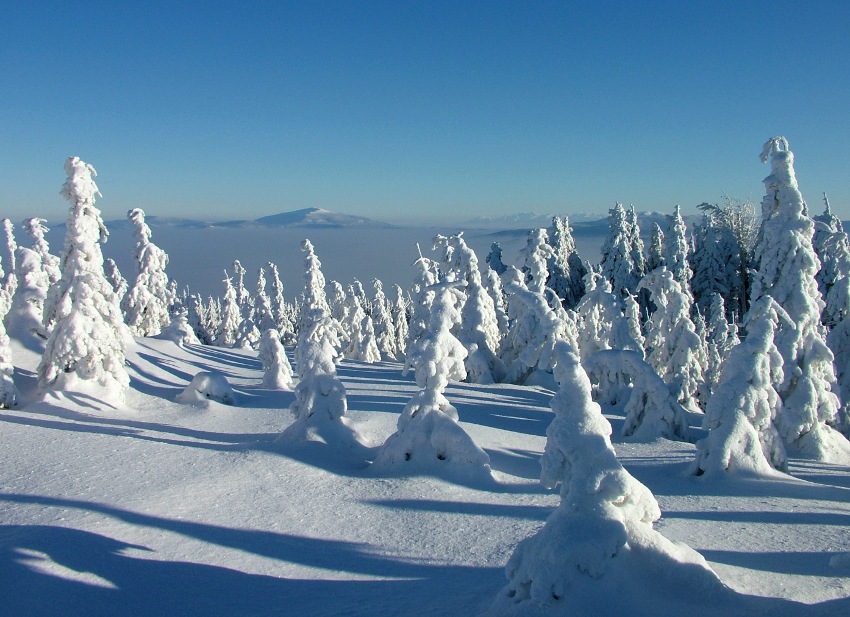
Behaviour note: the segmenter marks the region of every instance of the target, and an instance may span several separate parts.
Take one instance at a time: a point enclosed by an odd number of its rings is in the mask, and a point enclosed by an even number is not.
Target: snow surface
[[[538,480],[553,392],[541,388],[500,385],[450,384],[445,393],[459,412],[461,426],[490,457],[493,481],[450,481],[427,476],[377,477],[369,473],[366,461],[336,456],[323,443],[293,444],[275,440],[295,419],[288,410],[294,393],[262,387],[263,370],[255,351],[175,344],[164,339],[139,339],[126,351],[131,383],[123,406],[116,408],[87,397],[57,394],[35,401],[37,355],[12,341],[21,406],[0,412],[0,614],[18,616],[176,615],[193,617],[257,615],[410,615],[425,616],[486,615],[506,582],[504,567],[519,542],[535,533],[559,503],[558,493],[543,488]],[[581,614],[678,615],[844,615],[850,613],[850,468],[791,458],[791,476],[714,480],[688,475],[696,452],[694,444],[660,439],[646,443],[614,443],[621,464],[656,496],[663,515],[654,527],[673,542],[684,542],[701,553],[734,595],[720,606],[710,597],[683,598],[671,580],[669,601],[650,603],[637,584],[630,595],[589,598]],[[398,363],[343,361],[337,369],[348,395],[348,416],[359,432],[377,446],[395,431],[398,415],[418,388]],[[203,410],[173,401],[199,371],[224,374],[238,396],[237,407],[210,402]],[[622,409],[606,410],[616,437],[623,424]],[[704,437],[699,414],[690,414],[691,432]],[[558,614],[533,608],[519,614]]]

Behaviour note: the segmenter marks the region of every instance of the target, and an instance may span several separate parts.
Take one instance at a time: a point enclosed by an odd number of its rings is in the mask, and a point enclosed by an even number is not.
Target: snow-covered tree
[[[44,235],[50,230],[45,226],[45,219],[34,217],[23,220],[22,227],[25,232],[32,238],[31,249],[39,255],[42,267],[49,280],[50,286],[58,281],[61,275],[60,264],[58,257],[50,253],[50,247]]]
[[[661,515],[658,504],[649,489],[632,477],[618,461],[610,440],[611,426],[591,398],[591,385],[574,350],[561,341],[556,348],[555,376],[561,387],[550,404],[555,416],[547,430],[547,442],[541,462],[541,482],[547,489],[560,485],[561,503],[536,534],[520,542],[506,566],[507,585],[494,604],[495,612],[517,614],[526,606],[535,613],[564,615],[587,614],[587,606],[606,606],[614,614],[627,614],[636,595],[648,602],[670,597],[670,580],[676,580],[674,593],[686,596],[713,597],[725,589],[699,554],[682,544],[670,541],[653,529],[653,524]]]
[[[342,325],[333,318],[325,291],[326,281],[321,269],[321,264],[309,239],[304,239],[301,244],[301,249],[304,254],[304,289],[301,300],[301,308],[299,313],[298,336],[298,343],[295,350],[296,369],[301,373],[301,365],[306,359],[301,358],[302,347],[306,349],[310,346],[301,344],[306,341],[321,342],[322,346],[331,343],[337,346],[334,354],[335,358],[341,357],[342,345],[340,335],[343,331]],[[329,328],[334,332],[324,332]]]
[[[494,309],[498,328],[500,341],[506,336],[509,329],[510,322],[508,318],[504,292],[500,276],[492,269],[488,268],[486,272],[485,287],[493,302]]]
[[[832,390],[835,379],[832,354],[825,342],[825,332],[819,320],[823,306],[815,277],[820,265],[812,246],[813,224],[805,211],[806,207],[798,187],[793,165],[794,157],[783,137],[774,137],[765,144],[761,157],[763,162],[770,160],[771,172],[764,181],[766,192],[762,202],[762,228],[756,250],[758,266],[752,285],[752,305],[765,296],[771,296],[790,316],[790,324],[780,323],[775,333],[775,343],[783,359],[783,381],[776,386],[783,403],[776,424],[787,448],[795,453],[821,460],[850,461],[850,442],[829,425],[838,422],[839,401]]]
[[[43,392],[59,390],[74,390],[93,386],[104,399],[121,401],[130,381],[124,364],[125,342],[130,335],[124,325],[116,294],[104,275],[100,244],[106,241],[108,235],[95,203],[95,197],[100,194],[93,178],[96,174],[94,168],[77,157],[70,157],[64,165],[68,177],[60,193],[70,202],[65,244],[61,259],[62,269],[61,279],[49,290],[50,309],[44,312],[50,332],[38,370],[39,390]]]
[[[276,328],[280,331],[284,328],[284,308],[285,302],[283,294],[283,285],[280,279],[278,267],[273,262],[268,262],[267,267],[270,274],[271,286],[271,293],[269,297],[271,309],[276,323]],[[288,326],[291,324],[285,324]]]
[[[646,265],[646,269],[647,273],[651,272],[665,264],[664,257],[664,248],[665,238],[664,233],[658,223],[653,223],[650,233],[650,242],[647,248]]]
[[[435,294],[431,287],[438,281],[438,271],[436,262],[423,256],[419,251],[419,257],[413,264],[417,270],[417,274],[412,285],[410,294],[412,302],[412,314],[409,322],[408,335],[405,346],[405,354],[406,358],[405,371],[412,369],[410,351],[415,345],[417,340],[427,332],[430,323],[431,305]]]
[[[237,303],[241,310],[252,300],[249,292],[245,284],[245,276],[247,272],[239,260],[234,260],[233,264],[234,280],[233,284]]]
[[[134,256],[136,267],[136,279],[122,300],[122,308],[126,322],[136,336],[156,336],[170,321],[167,299],[168,278],[165,272],[169,256],[160,248],[151,242],[151,230],[145,221],[145,214],[142,209],[136,208],[128,211],[127,218],[133,224],[134,242]]]
[[[686,232],[686,226],[682,217],[680,206],[676,205],[673,215],[666,215],[667,231],[664,237],[664,265],[686,294],[691,295],[690,284],[692,276],[688,258],[689,254],[689,243]]]
[[[715,294],[720,295],[724,302],[735,302],[735,289],[740,288],[739,269],[737,265],[738,251],[725,249],[721,240],[723,234],[729,234],[728,230],[718,227],[708,215],[704,215],[701,225],[697,226],[695,233],[695,250],[691,255],[691,268],[693,273],[690,284],[696,306],[703,314],[707,314]]]
[[[563,320],[552,310],[543,294],[530,291],[525,285],[522,274],[512,266],[504,275],[505,288],[510,295],[512,326],[502,345],[502,358],[508,370],[505,380],[510,383],[551,386],[554,361],[554,345],[560,340],[568,340],[575,346],[577,335],[575,324]]]
[[[171,317],[169,325],[165,327],[157,337],[161,339],[170,340],[174,342],[181,347],[185,345],[197,345],[201,344],[188,320],[188,311],[184,308],[179,308]]]
[[[5,330],[20,340],[25,341],[34,337],[37,342],[47,338],[47,334],[42,325],[44,304],[50,285],[48,277],[42,266],[40,255],[33,250],[25,247],[19,247],[17,251],[16,268],[16,276],[17,284],[13,295],[11,299],[6,298],[5,290],[1,295],[5,298],[0,300],[4,304],[10,304],[9,309],[5,316]],[[40,343],[36,342],[36,348]]]
[[[186,300],[187,321],[201,344],[207,345],[211,343],[213,338],[211,331],[208,327],[208,317],[207,313],[208,309],[204,305],[201,298],[196,294],[190,294]]]
[[[574,309],[585,293],[584,278],[587,273],[587,269],[577,252],[568,218],[555,216],[549,234],[549,239],[553,252],[547,264],[549,274],[548,285],[562,301],[565,308]]]
[[[576,324],[578,332],[578,345],[582,362],[598,351],[612,348],[610,341],[615,322],[622,316],[619,303],[611,290],[610,283],[599,274],[595,272],[589,272],[586,278],[586,293],[576,308]]]
[[[497,275],[501,276],[507,269],[507,267],[502,260],[502,248],[498,242],[493,242],[489,253],[486,258],[486,262],[491,270],[495,271]]]
[[[380,473],[406,469],[413,471],[458,471],[489,476],[489,456],[477,446],[459,424],[457,411],[444,395],[445,390],[451,380],[463,380],[466,376],[464,362],[467,352],[462,343],[450,332],[461,317],[455,305],[456,297],[452,289],[459,283],[447,282],[434,285],[430,291],[434,295],[427,332],[417,340],[408,352],[408,360],[414,366],[417,385],[420,389],[410,400],[399,417],[396,433],[390,436],[379,451],[372,468]]]
[[[344,357],[349,359],[372,363],[381,361],[381,355],[377,345],[374,326],[371,318],[363,309],[359,295],[350,287],[348,296],[349,306],[347,321],[343,326],[350,339],[344,353]]]
[[[609,224],[609,232],[602,247],[601,273],[609,281],[614,294],[620,296],[635,290],[642,275],[641,264],[635,263],[635,248],[633,244],[634,234],[629,218],[622,204],[618,203],[609,212],[608,220]]]
[[[547,268],[547,263],[554,255],[552,248],[548,245],[548,237],[546,229],[532,229],[528,235],[526,246],[520,251],[523,262],[522,270],[525,276],[526,287],[533,293],[544,294],[549,274]]]
[[[397,358],[402,359],[408,338],[409,330],[409,320],[408,311],[410,303],[409,297],[405,293],[399,285],[395,285],[395,300],[391,310],[396,340]]]
[[[225,270],[225,288],[224,301],[221,309],[219,323],[216,330],[215,345],[223,347],[231,347],[235,345],[237,339],[237,335],[241,321],[241,312],[237,303],[235,290],[230,277]]]
[[[687,407],[696,407],[701,384],[704,380],[703,369],[707,360],[702,342],[690,317],[690,298],[666,267],[662,267],[648,274],[640,283],[639,288],[648,290],[657,309],[650,318],[646,340],[649,363],[668,385],[678,400]]]
[[[17,245],[14,234],[14,227],[12,223],[8,218],[4,218],[0,224],[2,230],[4,251],[2,252],[3,260],[6,264],[7,272],[1,283],[4,291],[9,298],[14,294],[17,283],[17,279],[15,274],[16,268],[16,261]]]
[[[18,398],[18,393],[13,380],[14,371],[14,367],[12,363],[12,355],[9,338],[4,325],[4,321],[8,307],[6,298],[0,299],[0,408],[10,408],[16,405]]]
[[[266,280],[264,268],[260,267],[258,271],[257,290],[255,297],[254,308],[254,318],[257,328],[261,333],[271,329],[277,329],[277,321],[274,315],[271,300],[266,291]]]
[[[372,304],[372,318],[377,346],[382,358],[389,360],[397,360],[399,353],[395,328],[395,324],[392,313],[392,307],[383,290],[383,283],[378,279],[374,279],[373,284],[375,292]]]
[[[129,289],[129,285],[127,281],[122,275],[115,261],[111,258],[106,258],[104,264],[104,269],[105,275],[119,299],[119,304],[124,297]]]
[[[270,329],[263,332],[260,342],[258,357],[263,366],[264,374],[262,382],[263,387],[271,389],[282,389],[289,390],[293,388],[293,372],[280,338],[280,333],[274,329]]]
[[[780,323],[789,319],[784,310],[768,295],[752,306],[747,325],[748,335],[744,342],[735,347],[724,364],[720,382],[708,403],[703,425],[709,430],[709,436],[698,442],[694,474],[721,475],[734,472],[769,473],[771,469],[786,470],[785,448],[774,424],[781,407],[781,400],[773,385],[782,381],[782,358],[774,343],[774,334]]]
[[[814,218],[815,228],[813,239],[813,247],[822,265],[816,275],[818,286],[825,303],[822,313],[822,322],[829,329],[850,315],[850,242],[841,222],[831,211],[828,199],[824,194],[825,210],[823,214]]]

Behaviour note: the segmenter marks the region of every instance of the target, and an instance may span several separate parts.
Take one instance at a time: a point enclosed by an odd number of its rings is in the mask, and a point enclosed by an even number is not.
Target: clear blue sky
[[[105,218],[121,217],[131,207],[143,207],[148,214],[219,218],[255,217],[309,206],[392,221],[423,216],[438,220],[520,212],[605,212],[618,200],[642,210],[670,210],[679,202],[688,213],[700,201],[719,201],[723,194],[760,201],[766,168],[757,161],[764,140],[778,133],[789,139],[803,193],[814,210],[821,211],[821,191],[828,191],[835,213],[850,219],[850,178],[846,149],[850,143],[850,2],[724,2],[714,1],[630,2],[348,2],[238,2],[228,3],[104,2],[8,3],[0,21],[0,215],[17,220],[36,214],[52,220],[64,218],[67,206],[58,196],[65,158],[75,153],[97,168]]]

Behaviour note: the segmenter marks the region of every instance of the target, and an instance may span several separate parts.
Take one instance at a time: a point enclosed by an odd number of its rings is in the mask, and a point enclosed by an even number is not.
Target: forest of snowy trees
[[[376,474],[425,469],[479,477],[489,474],[489,456],[465,433],[445,392],[450,381],[540,386],[556,392],[543,465],[543,484],[561,487],[562,502],[537,535],[521,543],[508,566],[509,583],[496,603],[546,602],[561,598],[576,576],[600,577],[624,546],[644,548],[632,555],[629,567],[641,568],[642,559],[658,559],[664,568],[683,563],[704,567],[704,578],[692,584],[721,586],[698,554],[657,538],[651,524],[660,514],[653,495],[619,465],[609,442],[611,430],[601,410],[617,403],[626,409],[623,438],[689,440],[687,413],[702,413],[707,436],[698,443],[693,475],[770,474],[786,471],[789,455],[850,465],[850,241],[824,194],[822,214],[813,214],[800,192],[787,140],[776,136],[763,145],[762,161],[769,165],[761,208],[734,201],[701,205],[702,221],[689,230],[677,205],[667,217],[666,226],[654,225],[644,246],[637,212],[618,203],[608,213],[609,230],[597,264],[580,258],[567,217],[554,217],[548,229],[531,229],[518,263],[507,264],[497,242],[482,263],[460,233],[435,236],[430,252],[419,252],[409,288],[385,288],[381,280],[326,281],[313,244],[303,240],[304,263],[279,266],[304,271],[304,287],[286,294],[273,262],[250,274],[237,260],[224,273],[221,297],[202,297],[167,276],[168,255],[158,246],[140,208],[127,212],[134,231],[134,272],[122,274],[100,251],[109,234],[94,203],[99,195],[94,167],[73,156],[65,164],[67,179],[60,193],[70,203],[64,246],[56,257],[45,240],[45,220],[28,217],[16,239],[12,222],[4,220],[0,304],[0,407],[17,405],[10,336],[43,353],[37,374],[41,394],[70,391],[119,402],[130,385],[123,354],[132,337],[166,337],[182,345],[205,345],[254,349],[263,365],[265,387],[294,390],[296,422],[279,437],[283,440],[320,440],[349,453],[365,451],[363,441],[346,418],[346,391],[335,371],[341,361],[399,361],[414,375],[417,390],[398,418],[397,429],[370,461]],[[187,403],[197,396],[235,402],[217,375],[200,375],[187,386]],[[588,529],[602,530],[596,548],[589,546],[583,534]]]

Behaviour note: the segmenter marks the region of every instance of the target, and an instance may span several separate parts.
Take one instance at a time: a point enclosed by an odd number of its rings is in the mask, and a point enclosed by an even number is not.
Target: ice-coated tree
[[[284,331],[284,308],[285,302],[283,292],[283,285],[280,279],[278,267],[273,262],[268,262],[267,267],[270,274],[271,282],[271,288],[270,303],[276,326],[279,331]]]
[[[108,234],[95,204],[95,197],[100,194],[94,180],[96,173],[93,167],[76,157],[70,157],[65,164],[67,179],[60,193],[70,204],[64,248],[61,259],[62,271],[60,280],[52,286],[48,296],[52,301],[45,315],[50,332],[38,370],[39,392],[94,389],[105,400],[122,401],[130,380],[125,367],[125,342],[129,337],[118,303],[118,298],[104,275],[100,244],[106,241]]]
[[[762,226],[756,252],[758,267],[752,286],[752,305],[765,296],[771,296],[789,315],[791,323],[780,322],[774,335],[775,343],[783,359],[783,381],[776,386],[783,403],[776,425],[787,449],[796,454],[825,461],[850,462],[850,442],[829,425],[838,422],[839,401],[832,390],[835,383],[832,353],[825,343],[825,334],[820,318],[823,306],[815,277],[820,265],[812,246],[813,224],[805,211],[805,205],[797,183],[793,164],[794,158],[784,137],[774,137],[765,144],[761,157],[763,162],[770,160],[771,172],[764,180],[766,192],[762,202]]]
[[[772,469],[786,470],[787,464],[785,448],[774,424],[781,407],[781,400],[773,385],[782,381],[782,358],[774,343],[774,334],[780,323],[790,320],[786,312],[769,296],[765,296],[752,306],[748,315],[747,338],[733,349],[724,363],[720,382],[708,403],[703,424],[709,431],[708,436],[698,442],[694,473],[718,476],[739,472],[761,474],[770,473]]]
[[[9,298],[14,294],[17,283],[16,272],[16,261],[17,245],[14,234],[14,226],[8,218],[4,218],[0,224],[4,239],[4,243],[3,260],[6,264],[7,272],[2,281],[2,287]]]
[[[510,321],[508,317],[505,296],[500,276],[493,269],[487,268],[485,276],[485,286],[487,291],[493,302],[499,334],[500,341],[504,339],[509,330]]]
[[[438,281],[438,270],[436,262],[423,256],[419,250],[419,257],[414,263],[417,273],[412,285],[410,294],[412,302],[412,313],[408,330],[408,335],[405,345],[405,354],[406,358],[405,371],[412,368],[410,352],[417,340],[427,332],[430,320],[431,306],[434,296],[434,290],[430,287]]]
[[[397,357],[400,361],[404,355],[404,351],[408,337],[409,331],[409,318],[408,311],[410,304],[410,299],[399,285],[395,285],[395,300],[392,307],[392,315],[396,340]]]
[[[642,274],[638,264],[634,262],[633,231],[626,212],[621,203],[617,203],[609,212],[608,220],[609,224],[609,231],[602,248],[601,273],[608,280],[615,295],[621,296],[628,292],[633,292],[636,288]]]
[[[638,353],[642,359],[645,355],[645,338],[641,330],[640,307],[634,295],[628,293],[622,303],[623,309],[623,318],[614,320],[610,341],[610,345],[612,349],[630,350]]]
[[[136,276],[133,284],[123,298],[121,305],[126,322],[136,336],[156,336],[169,322],[167,296],[168,278],[165,272],[169,256],[160,248],[151,242],[151,228],[146,224],[144,211],[138,207],[127,212],[128,219],[133,226],[134,242],[134,259],[136,266]]]
[[[502,359],[507,368],[506,382],[519,384],[551,386],[553,365],[555,361],[554,350],[555,344],[560,340],[568,340],[575,348],[577,335],[575,324],[560,319],[547,302],[543,294],[530,291],[525,285],[522,274],[516,268],[512,267],[504,274],[505,288],[510,295],[510,303],[512,326],[502,345]]]
[[[16,405],[18,398],[18,393],[13,380],[14,371],[14,367],[12,363],[12,355],[9,338],[5,327],[4,322],[8,308],[8,300],[4,297],[0,297],[0,408],[10,408]]]
[[[349,341],[344,353],[344,358],[370,363],[381,362],[381,355],[377,345],[374,326],[371,318],[363,309],[359,295],[350,287],[348,296],[349,306],[347,321],[343,327],[349,337]]]
[[[17,251],[16,268],[16,276],[17,284],[13,295],[10,300],[4,290],[1,294],[0,302],[10,305],[7,313],[4,309],[6,332],[22,341],[35,342],[38,349],[39,341],[48,338],[42,324],[44,303],[50,286],[50,281],[42,266],[40,255],[33,250],[25,247],[19,247]]]
[[[261,333],[271,329],[277,329],[277,323],[272,306],[272,303],[266,291],[266,284],[265,269],[260,267],[258,271],[257,291],[255,296],[254,309],[254,317],[257,328]]]
[[[383,290],[383,283],[378,279],[374,279],[373,284],[375,292],[372,304],[372,318],[377,346],[382,358],[386,360],[397,360],[399,354],[394,319],[392,313],[392,307]]]
[[[737,263],[738,251],[731,251],[724,249],[721,239],[723,233],[728,235],[728,231],[715,225],[709,215],[704,215],[701,225],[697,226],[694,236],[695,242],[695,249],[690,258],[692,274],[690,286],[697,309],[704,314],[708,314],[714,295],[719,294],[724,301],[724,307],[727,302],[735,302],[735,290],[740,287]]]
[[[163,329],[157,338],[174,341],[180,347],[186,345],[197,345],[201,344],[192,327],[189,322],[187,309],[181,307],[172,314],[169,325]]]
[[[614,328],[614,324],[622,315],[619,303],[613,294],[609,282],[598,273],[591,271],[586,278],[586,293],[576,308],[576,322],[578,333],[578,348],[583,362],[598,351],[612,348],[610,339]]]
[[[650,242],[647,248],[646,265],[647,274],[664,265],[664,246],[665,238],[664,233],[658,223],[653,223],[650,233]]]
[[[500,276],[507,270],[507,266],[502,262],[502,248],[498,242],[493,242],[490,251],[487,256],[486,259],[489,269],[493,270],[496,274]]]
[[[832,214],[828,199],[824,193],[825,210],[823,214],[813,218],[815,225],[813,240],[813,247],[822,266],[815,276],[825,304],[822,314],[822,322],[829,330],[850,315],[850,265],[850,242],[840,220]]]
[[[235,290],[230,277],[225,270],[225,278],[223,281],[225,284],[225,292],[218,326],[216,330],[215,345],[222,347],[233,347],[236,343],[237,339],[237,335],[241,321],[241,312],[237,303]]]
[[[248,290],[245,284],[245,276],[247,272],[238,259],[233,261],[234,283],[233,281],[236,302],[241,309],[244,309],[245,305],[249,303],[252,299]]]
[[[217,344],[216,341],[222,322],[222,309],[220,299],[209,296],[206,307],[204,327],[209,334],[210,344]]]
[[[344,337],[343,343],[347,345],[347,340],[350,339],[349,324],[348,319],[351,306],[349,299],[342,286],[338,281],[332,280],[328,285],[331,291],[328,303],[332,317],[340,323],[343,329]]]
[[[210,344],[212,340],[211,332],[207,326],[208,322],[207,309],[204,305],[201,298],[196,294],[190,294],[186,300],[186,308],[187,322],[192,329],[200,343],[206,345]]]
[[[689,242],[687,237],[686,226],[681,214],[681,207],[677,204],[672,215],[666,215],[667,229],[664,239],[664,265],[681,287],[682,291],[691,295],[690,282],[693,274],[689,264]]]
[[[714,293],[708,312],[708,321],[706,327],[706,342],[707,362],[704,373],[704,393],[701,399],[708,401],[716,388],[720,380],[722,365],[732,349],[741,342],[738,337],[737,328],[734,324],[727,322],[726,313],[723,297],[718,293]]]
[[[115,261],[111,258],[106,258],[104,264],[104,269],[105,275],[119,299],[119,303],[124,297],[129,289],[129,285],[127,281],[122,275]]]
[[[648,274],[639,284],[639,288],[648,290],[657,309],[650,318],[646,340],[649,363],[669,387],[679,402],[688,407],[697,407],[700,385],[704,382],[703,368],[708,360],[702,342],[690,317],[691,298],[664,266]]]
[[[236,347],[246,349],[256,349],[259,343],[261,333],[256,324],[254,308],[250,302],[243,307],[241,313],[241,318],[236,333],[234,345]]]
[[[301,244],[301,249],[304,254],[304,290],[302,294],[298,328],[298,343],[295,350],[296,367],[300,375],[302,362],[306,361],[301,356],[302,349],[309,351],[309,344],[302,346],[302,342],[311,341],[315,342],[322,341],[322,346],[331,342],[337,346],[333,358],[341,357],[342,343],[340,336],[344,331],[340,323],[333,318],[325,291],[326,281],[321,269],[321,264],[309,239],[304,239]],[[324,333],[327,328],[332,328],[333,332]]]
[[[413,471],[461,471],[470,474],[490,475],[489,456],[477,446],[459,424],[457,411],[443,393],[451,380],[460,381],[466,378],[464,363],[467,352],[462,343],[451,334],[452,328],[460,319],[453,290],[457,282],[444,282],[432,286],[430,292],[434,295],[427,332],[416,341],[408,353],[408,360],[414,367],[417,386],[421,388],[406,405],[399,418],[396,432],[388,438],[379,451],[373,466],[378,473],[409,469]]]
[[[49,245],[44,235],[50,230],[45,225],[45,219],[34,217],[23,220],[22,227],[25,232],[32,238],[31,249],[39,255],[42,266],[51,286],[57,282],[61,275],[58,257],[50,253]]]
[[[533,293],[544,294],[549,274],[547,268],[547,261],[553,257],[553,251],[548,242],[548,235],[544,228],[529,230],[526,246],[522,249],[520,254],[523,261],[522,270],[525,276],[526,287]]]
[[[283,390],[291,390],[293,386],[293,371],[281,341],[280,333],[274,329],[270,329],[263,332],[260,340],[258,358],[262,364],[264,372],[262,383],[264,388]]]
[[[555,376],[561,387],[550,403],[555,416],[547,430],[547,442],[541,462],[541,482],[547,489],[560,485],[560,504],[536,534],[520,542],[506,566],[507,585],[496,600],[493,612],[499,614],[520,614],[525,606],[536,614],[569,615],[587,613],[587,606],[604,606],[614,614],[628,614],[637,595],[647,602],[668,598],[670,593],[691,597],[715,597],[718,602],[725,588],[700,555],[685,545],[671,542],[652,528],[662,513],[651,491],[629,474],[618,461],[610,440],[611,426],[591,398],[591,385],[575,351],[566,343],[560,342],[556,348]]]
[[[638,217],[633,204],[626,213],[626,218],[628,238],[628,242],[631,258],[633,265],[635,278],[639,280],[647,273],[646,266],[644,245],[641,238]]]
[[[329,315],[316,305],[306,305],[312,314],[310,319],[303,322],[309,329],[299,332],[297,367],[300,379],[294,391],[295,399],[289,410],[297,416],[295,422],[285,429],[278,439],[279,442],[300,442],[309,441],[323,443],[332,448],[359,455],[362,451],[365,442],[346,415],[347,409],[347,399],[345,387],[336,373],[336,363],[339,359],[340,342],[337,337],[338,325]]]
[[[547,265],[549,276],[547,284],[562,301],[565,308],[574,309],[585,293],[584,278],[587,273],[587,268],[577,252],[568,218],[554,216],[549,233],[549,241],[554,253],[549,259]]]

